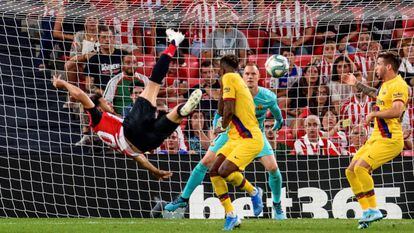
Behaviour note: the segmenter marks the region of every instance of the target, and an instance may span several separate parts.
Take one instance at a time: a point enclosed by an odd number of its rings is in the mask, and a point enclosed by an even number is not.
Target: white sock
[[[237,216],[234,212],[234,211],[230,212],[225,215],[233,218]]]

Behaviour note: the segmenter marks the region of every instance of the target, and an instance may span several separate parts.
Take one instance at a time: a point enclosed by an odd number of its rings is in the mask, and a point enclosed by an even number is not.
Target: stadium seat
[[[191,78],[198,79],[199,75],[199,65],[198,58],[192,55],[188,54],[184,54],[184,57],[186,66],[182,67],[182,69],[186,69],[187,77],[189,79]]]
[[[295,63],[298,67],[299,66],[303,68],[304,67],[311,62],[312,58],[312,55],[302,55],[300,56],[296,56]]]
[[[253,53],[257,54],[261,54],[268,43],[269,38],[269,34],[266,31],[262,30],[251,29],[247,29],[245,30],[241,30],[241,31],[247,38],[249,46]]]
[[[254,55],[249,55],[248,60],[249,62],[253,62],[255,63],[259,66],[259,70],[261,78],[264,79],[268,77],[269,76],[266,71],[265,68],[265,63],[267,59],[270,55],[268,54],[252,54]]]

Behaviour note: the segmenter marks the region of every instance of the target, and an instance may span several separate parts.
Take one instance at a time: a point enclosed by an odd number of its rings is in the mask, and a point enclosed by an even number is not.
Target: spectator
[[[335,146],[342,155],[346,155],[347,154],[347,150],[346,149],[348,145],[346,134],[341,130],[343,126],[342,122],[338,120],[337,116],[334,111],[333,109],[327,111],[323,117],[322,121],[322,125],[321,136],[329,139]]]
[[[361,31],[359,34],[359,36],[357,44],[356,53],[364,55],[366,55],[366,54],[368,51],[369,46],[372,40],[371,39],[371,35],[370,31]]]
[[[399,72],[401,75],[406,81],[410,86],[414,86],[414,38],[409,38],[411,39],[407,39],[402,42],[400,51],[400,55],[402,59],[401,64],[399,70]]]
[[[322,118],[332,105],[330,93],[329,88],[327,85],[320,85],[317,89],[317,90],[309,101],[309,104],[307,108],[307,111],[304,111],[300,117],[305,117],[309,115],[315,115],[321,118]]]
[[[203,49],[203,57],[206,59],[216,59],[221,57],[225,55],[232,54],[238,56],[240,61],[241,66],[243,67],[247,60],[247,54],[249,47],[247,39],[245,35],[231,24],[231,22],[234,22],[232,13],[230,10],[221,8],[218,15],[217,20],[217,28],[207,37],[205,46]]]
[[[134,85],[134,86],[129,88],[131,102],[129,105],[125,106],[122,112],[122,114],[125,118],[127,116],[132,109],[133,105],[134,105],[136,100],[143,91],[144,89],[144,85],[141,83],[139,82]]]
[[[324,41],[329,40],[333,40],[338,46],[338,51],[346,51],[350,53],[356,52],[354,47],[348,46],[348,42],[357,36],[358,34],[356,21],[353,13],[347,7],[342,4],[343,0],[330,0],[323,8],[319,8],[319,15],[317,21],[316,33],[315,38],[315,45],[323,44]]]
[[[165,97],[168,103],[169,107],[175,106],[175,105],[184,101],[183,96],[187,93],[188,89],[188,80],[186,76],[185,78],[179,68],[184,65],[184,61],[180,56],[176,59],[172,59],[169,66],[169,70],[165,79],[164,84],[161,88],[160,93],[159,91],[158,97]]]
[[[332,78],[328,85],[331,93],[330,93],[332,100],[333,104],[338,111],[339,112],[340,101],[349,98],[352,94],[352,86],[341,83],[342,76],[349,73],[353,73],[356,75],[361,75],[356,70],[354,63],[350,60],[348,56],[340,55],[335,61],[333,65],[332,74]]]
[[[276,150],[277,148],[277,143],[276,138],[277,140],[277,135],[274,129],[273,128],[275,123],[273,119],[266,119],[264,122],[264,128],[266,137],[268,140],[273,150]]]
[[[175,131],[165,140],[162,146],[163,149],[159,149],[156,151],[160,154],[178,154],[176,155],[188,154],[187,149],[188,148],[182,147],[186,145],[185,144],[183,145],[180,141],[179,133],[176,131]]]
[[[201,50],[204,46],[204,43],[209,36],[211,32],[215,31],[217,27],[218,22],[220,19],[219,9],[225,10],[229,10],[230,15],[231,19],[229,22],[239,22],[239,17],[236,12],[231,6],[231,5],[222,0],[204,0],[200,1],[196,1],[187,8],[184,19],[183,23],[188,24],[186,23],[190,22],[188,26],[184,25],[188,30],[185,37],[189,38],[189,45],[191,54],[198,57],[201,55]]]
[[[130,53],[134,50],[141,51],[142,53],[142,48],[143,30],[146,25],[143,24],[146,23],[140,20],[146,18],[151,18],[150,12],[143,8],[134,8],[133,14],[129,8],[128,1],[115,1],[115,5],[116,15],[106,20],[106,25],[110,27],[113,31],[115,47],[118,49],[124,50]]]
[[[403,34],[402,21],[403,21],[401,13],[396,10],[396,7],[390,12],[387,2],[381,2],[374,7],[364,8],[366,10],[362,17],[362,31],[366,31],[371,32],[373,39],[378,42],[382,45],[383,49],[388,50],[396,47]]]
[[[354,126],[350,132],[349,138],[350,144],[348,151],[350,155],[354,156],[357,151],[364,145],[368,138],[368,132],[367,128],[362,125],[363,124],[359,124]]]
[[[382,47],[380,43],[374,41],[370,41],[368,46],[368,50],[366,52],[360,53],[356,53],[354,56],[354,62],[358,69],[358,70],[362,72],[362,75],[365,79],[373,81],[374,80],[379,80],[374,78],[374,71],[376,59],[378,54],[382,51]]]
[[[122,68],[121,66],[122,72],[112,78],[108,83],[104,92],[103,97],[109,102],[113,104],[115,111],[119,114],[121,114],[124,108],[131,103],[131,95],[130,88],[136,85],[142,84],[146,85],[148,82],[148,77],[141,74],[135,72],[137,65],[136,59],[134,55],[129,54],[123,57]]]
[[[280,54],[280,48],[285,47],[290,47],[294,49],[296,55],[308,54],[312,54],[312,45],[307,45],[312,43],[313,33],[315,24],[313,15],[307,5],[297,0],[285,0],[282,2],[275,3],[268,6],[267,24],[268,31],[270,32],[271,38],[274,42],[271,49],[273,54]]]
[[[211,61],[209,60],[204,60],[200,65],[200,80],[199,78],[200,83],[194,86],[185,93],[183,97],[187,99],[190,94],[196,89],[200,89],[203,93],[203,97],[200,103],[200,110],[206,113],[206,118],[210,120],[218,106],[218,100],[220,96],[220,86],[218,78],[218,75],[215,70]]]
[[[354,87],[352,87],[352,95],[343,102],[340,109],[340,120],[344,122],[349,122],[349,126],[344,128],[347,133],[348,131],[348,127],[355,125],[362,124],[365,122],[365,118],[371,111],[373,100],[369,96],[365,95],[361,92],[360,92]],[[359,76],[355,76],[363,83],[367,82]]]
[[[94,16],[90,16],[86,18],[84,26],[84,30],[77,32],[74,37],[70,52],[70,60],[67,61],[65,65],[65,69],[67,72],[67,78],[69,82],[76,85],[79,83],[80,77],[78,77],[78,74],[83,72],[84,69],[83,62],[86,62],[85,55],[89,53],[97,51],[98,42],[98,38],[99,20]]]
[[[340,153],[332,142],[328,139],[320,137],[320,121],[318,117],[314,115],[309,115],[305,120],[304,125],[305,123],[305,127],[306,135],[296,140],[294,144],[295,150],[295,155],[320,155],[339,156]]]
[[[286,74],[282,77],[278,78],[270,79],[270,87],[273,89],[277,89],[277,93],[278,97],[283,96],[287,94],[288,87],[292,87],[293,83],[300,79],[302,75],[302,69],[301,67],[296,65],[295,62],[295,55],[290,48],[281,48],[280,50],[281,54],[287,58],[289,62],[289,70],[287,74]]]
[[[323,54],[320,56],[315,56],[313,57],[313,61],[314,63],[318,63],[318,66],[325,84],[327,82],[332,79],[332,74],[333,66],[334,62],[337,57],[337,49],[336,47],[337,45],[335,41],[331,39],[329,39],[325,41],[323,48]]]
[[[110,79],[122,72],[121,71],[122,55],[121,50],[115,49],[114,45],[114,36],[112,31],[106,26],[100,26],[99,29],[99,52],[93,52],[83,55],[87,63],[85,66],[84,74],[96,87],[101,90],[105,90],[106,86]]]
[[[209,128],[203,112],[199,111],[195,111],[197,112],[193,112],[188,122],[188,135],[189,135],[188,139],[190,151],[190,154],[193,154],[204,155],[207,151],[210,145],[210,141],[208,129]]]
[[[294,83],[288,92],[287,99],[287,104],[288,108],[287,112],[288,116],[296,117],[300,115],[304,107],[308,105],[309,98],[313,96],[316,91],[316,87],[320,85],[320,75],[319,70],[316,64],[309,63],[304,70],[304,75]]]

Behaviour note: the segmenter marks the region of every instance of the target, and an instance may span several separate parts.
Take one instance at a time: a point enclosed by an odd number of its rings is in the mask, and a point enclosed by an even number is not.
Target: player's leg
[[[260,139],[245,139],[237,140],[234,144],[234,149],[226,156],[226,160],[223,162],[218,171],[219,175],[234,186],[239,188],[247,192],[251,197],[253,206],[253,210],[255,217],[261,214],[263,210],[263,206],[262,199],[263,192],[261,188],[256,188],[244,177],[240,171],[243,171],[247,165],[251,163],[263,147],[263,141],[260,134]]]
[[[150,79],[148,83],[145,87],[143,92],[139,95],[148,100],[154,106],[156,106],[156,100],[161,86],[165,77],[168,72],[171,60],[175,53],[177,48],[184,38],[183,34],[179,32],[172,31],[171,29],[167,29],[166,33],[170,43],[169,45],[164,51],[155,65],[154,65]]]
[[[268,173],[268,183],[272,193],[273,204],[273,208],[275,212],[274,218],[278,220],[283,220],[287,218],[283,211],[280,198],[281,198],[282,186],[282,176],[277,164],[277,162],[272,148],[270,144],[265,135],[263,135],[264,145],[262,150],[257,157],[265,168]]]
[[[174,211],[178,208],[182,208],[187,207],[189,198],[197,186],[201,184],[204,179],[207,172],[214,162],[216,157],[216,153],[228,140],[228,136],[225,132],[217,136],[214,140],[212,144],[209,148],[207,152],[191,173],[191,174],[185,186],[181,195],[172,202],[168,203],[164,208],[169,211]]]
[[[361,157],[356,163],[354,169],[355,174],[360,182],[362,187],[362,191],[367,199],[369,208],[369,213],[367,218],[361,220],[361,222],[366,222],[368,223],[382,219],[383,217],[382,213],[378,210],[377,206],[376,197],[374,189],[374,182],[372,177],[371,172],[394,158],[400,154],[403,148],[403,140],[384,139],[377,139],[373,142],[371,147],[368,153]]]

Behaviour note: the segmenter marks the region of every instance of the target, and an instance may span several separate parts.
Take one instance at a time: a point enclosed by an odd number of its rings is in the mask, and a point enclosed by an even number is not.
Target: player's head
[[[283,47],[281,48],[280,49],[280,54],[288,59],[289,65],[291,69],[295,64],[295,55],[291,48],[287,47]]]
[[[239,60],[237,56],[235,55],[224,55],[220,60],[220,75],[223,75],[230,72],[235,72],[238,70],[239,66]]]
[[[318,140],[319,136],[320,126],[321,124],[319,118],[315,115],[309,115],[305,120],[304,124],[306,133],[309,139],[310,140],[314,141]]]
[[[351,129],[349,139],[350,137],[350,145],[352,145],[358,148],[364,144],[367,141],[368,135],[367,129],[361,124],[357,125],[356,125]]]
[[[137,67],[137,63],[136,58],[135,56],[131,54],[128,54],[123,57],[122,65],[122,69],[123,73],[127,75],[128,76],[133,76],[135,71]]]
[[[129,89],[130,93],[130,97],[132,100],[134,104],[136,100],[143,91],[144,89],[144,84],[140,83],[142,82],[138,82],[134,84],[134,87],[132,87]]]
[[[322,119],[322,126],[323,130],[328,131],[330,131],[337,123],[337,116],[333,110],[332,109],[327,111],[326,111]]]
[[[91,94],[90,98],[97,108],[99,110],[102,112],[105,112],[114,113],[114,110],[112,104],[107,101],[100,93],[96,93],[92,95]]]
[[[362,51],[367,51],[370,43],[371,41],[371,36],[369,31],[361,31],[359,34],[358,45],[358,49]]]
[[[276,139],[276,135],[274,129],[273,131],[274,124],[274,120],[272,119],[266,119],[264,122],[264,127],[266,136],[269,141],[275,140]]]
[[[335,40],[331,39],[327,39],[324,44],[323,49],[323,56],[331,59],[335,59],[334,58],[337,52],[336,45],[337,45]]]
[[[100,49],[102,52],[106,52],[111,50],[115,46],[115,42],[114,35],[112,31],[109,27],[104,25],[100,25],[99,28],[99,39]]]
[[[211,60],[204,60],[200,65],[200,81],[204,84],[210,85],[214,83],[216,74],[215,71],[213,64]]]
[[[387,51],[385,52],[381,52],[378,56],[376,64],[374,69],[375,71],[376,76],[381,80],[387,81],[389,79],[394,78],[398,72],[401,62],[401,60],[397,52],[391,51]],[[383,80],[386,78],[387,80]]]
[[[243,78],[249,89],[253,89],[258,88],[258,84],[260,77],[259,69],[257,64],[253,63],[247,63],[244,69],[243,74]]]

